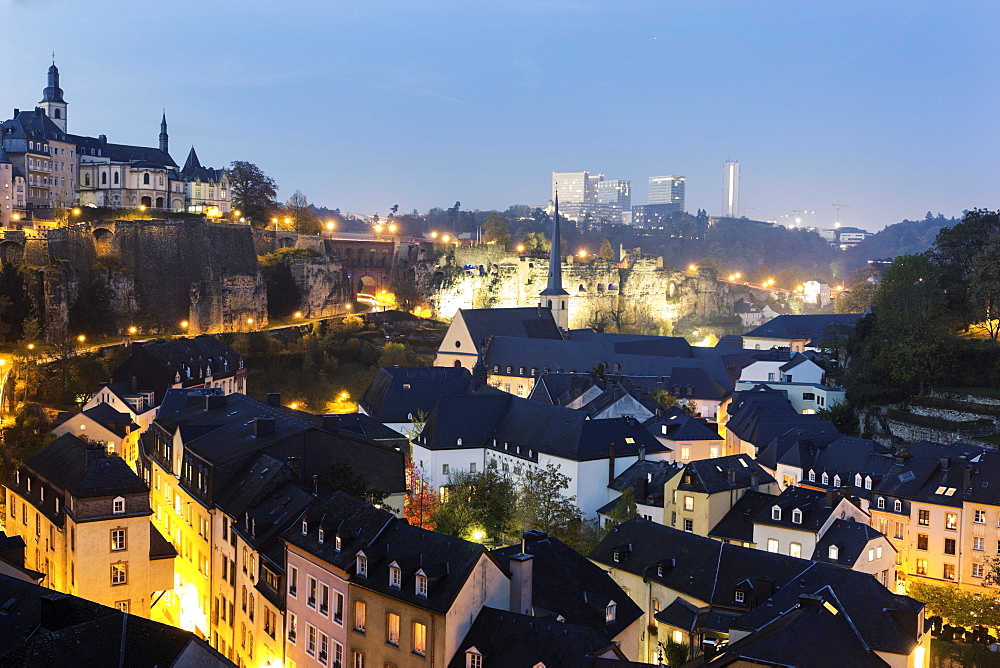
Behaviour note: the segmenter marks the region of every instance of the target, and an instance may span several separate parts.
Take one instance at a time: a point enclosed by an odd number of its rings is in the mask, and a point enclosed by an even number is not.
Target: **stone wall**
[[[329,258],[320,257],[316,258],[299,258],[291,259],[288,264],[292,277],[302,294],[301,311],[306,318],[324,317],[347,312],[346,306],[353,298],[344,279],[344,275],[340,263]]]

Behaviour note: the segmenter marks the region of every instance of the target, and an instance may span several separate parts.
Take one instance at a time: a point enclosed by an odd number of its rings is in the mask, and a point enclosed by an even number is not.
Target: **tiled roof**
[[[630,487],[632,488],[636,502],[645,505],[650,505],[656,507],[664,507],[664,485],[675,476],[680,474],[682,469],[672,464],[662,460],[646,460],[635,461],[611,482],[609,488],[621,492]],[[617,500],[608,504],[613,508]]]
[[[32,455],[26,460],[24,468],[36,473],[53,485],[79,498],[111,496],[132,493],[148,492],[148,488],[139,476],[119,457],[109,456],[103,447],[90,445],[70,434],[64,434],[51,443]]]
[[[550,309],[538,307],[518,307],[514,308],[466,309],[458,310],[477,350],[481,348],[482,343],[494,336],[540,339],[562,339],[562,336],[554,320]]]
[[[708,459],[692,461],[684,467],[678,489],[688,491],[712,494],[720,492],[774,483],[774,478],[748,455],[740,454]]]
[[[359,405],[364,412],[383,423],[405,423],[417,417],[420,413],[429,414],[438,398],[447,395],[457,395],[465,393],[471,384],[472,377],[469,371],[463,367],[383,367],[378,371],[361,398]]]
[[[753,490],[747,490],[715,526],[708,533],[709,537],[753,543],[754,519],[763,509],[771,507],[777,496]]]
[[[861,318],[864,314],[816,314],[812,315],[779,315],[768,322],[743,335],[746,338],[765,338],[795,340],[806,340],[814,345],[825,335],[827,328],[845,330],[852,330],[857,320]]]

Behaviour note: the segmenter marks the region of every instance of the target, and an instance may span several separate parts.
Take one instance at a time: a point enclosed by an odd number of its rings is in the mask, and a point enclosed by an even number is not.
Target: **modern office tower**
[[[658,176],[649,178],[649,189],[648,204],[676,204],[676,211],[684,211],[685,197],[685,188],[686,176]]]
[[[619,223],[625,223],[624,214],[631,211],[631,181],[625,180],[598,181],[596,189],[596,200],[601,209],[606,209],[612,222]]]
[[[725,162],[724,171],[724,187],[722,216],[727,217],[734,218],[739,216],[739,178],[740,170],[739,163],[733,160],[729,160]]]
[[[597,202],[597,184],[603,181],[605,175],[599,174],[591,174],[586,171],[581,172],[552,173],[552,200],[554,201],[557,190],[562,203],[592,204]]]

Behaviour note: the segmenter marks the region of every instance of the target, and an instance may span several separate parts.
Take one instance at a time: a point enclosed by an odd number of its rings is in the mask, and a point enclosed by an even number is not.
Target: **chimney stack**
[[[608,485],[611,485],[615,478],[615,463],[616,453],[615,444],[612,442],[609,447],[609,456]]]
[[[533,556],[525,553],[520,553],[510,556],[509,568],[511,573],[510,590],[510,611],[531,616],[532,604],[532,598]]]
[[[825,508],[832,508],[836,505],[836,501],[838,494],[838,490],[834,489],[826,489],[826,495]]]
[[[966,492],[970,489],[972,482],[973,466],[966,464],[963,469],[963,492]]]
[[[281,406],[281,393],[268,393],[266,399],[267,404],[271,406]]]
[[[226,406],[226,399],[225,395],[215,394],[205,394],[205,409],[210,410],[220,408]]]
[[[638,461],[645,461],[646,449],[644,444],[640,444],[638,447]]]
[[[948,471],[950,468],[950,457],[940,457],[940,471]]]
[[[300,479],[302,475],[302,462],[300,457],[294,456],[286,457],[286,461],[287,465],[291,468]]]
[[[67,615],[69,608],[69,595],[53,592],[42,595],[39,600],[40,604],[40,624],[42,628],[51,631],[56,631],[61,627]]]
[[[253,423],[254,431],[254,436],[255,438],[264,436],[273,433],[276,429],[276,423],[274,418],[255,418]]]
[[[323,421],[323,428],[334,433],[339,433],[341,425],[341,419],[339,415],[324,415],[322,419]]]

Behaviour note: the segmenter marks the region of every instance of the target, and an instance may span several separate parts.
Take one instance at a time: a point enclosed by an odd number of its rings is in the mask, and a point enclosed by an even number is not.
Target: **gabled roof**
[[[538,307],[516,307],[512,308],[464,309],[458,311],[477,350],[492,336],[502,336],[537,339],[563,339],[550,309]]]
[[[108,430],[120,436],[124,436],[137,427],[132,420],[130,415],[120,412],[107,403],[101,403],[89,409],[76,413],[61,413],[52,426],[57,426],[66,422],[78,415],[84,415]]]
[[[827,492],[796,486],[786,488],[754,517],[755,524],[779,527],[791,530],[817,532],[829,518],[843,498],[831,490]],[[780,508],[780,519],[774,519],[772,515],[774,507]],[[793,515],[795,510],[801,511],[801,520],[795,523]]]
[[[865,314],[823,314],[801,315],[780,315],[749,332],[743,335],[744,339],[749,338],[762,338],[796,340],[804,340],[814,345],[826,335],[827,328],[838,329],[842,332],[846,330],[852,330],[857,320]]]
[[[708,533],[709,537],[752,543],[754,530],[754,518],[766,508],[770,508],[777,496],[753,490],[747,490],[715,526]]]
[[[874,495],[901,498],[948,506],[961,507],[965,499],[981,503],[992,503],[1000,500],[1000,493],[994,488],[1000,485],[993,476],[1000,468],[995,452],[985,447],[958,442],[949,445],[923,441],[913,445],[902,453],[901,463],[893,464],[873,491]]]
[[[834,520],[816,544],[811,559],[850,568],[861,558],[870,541],[886,536],[867,524],[838,518]],[[831,559],[829,550],[830,546],[836,546],[838,550],[838,559]],[[889,541],[885,541],[886,549],[894,549]]]
[[[107,157],[113,162],[130,164],[138,162],[148,163],[150,167],[159,169],[177,167],[170,155],[157,148],[108,143],[106,137],[102,136],[97,138],[75,135],[66,135],[68,141],[84,148],[86,155],[90,155],[90,149],[100,153],[100,157]]]
[[[643,612],[610,576],[606,571],[554,537],[530,535],[529,531],[525,536],[524,548],[526,553],[532,555],[532,608],[536,617],[562,617],[567,623],[585,626],[605,635],[610,641],[642,616]],[[511,556],[521,552],[521,544],[491,551],[499,562],[508,570]],[[606,623],[605,614],[608,603],[613,601],[616,605],[615,618],[611,624]]]
[[[14,118],[4,121],[0,125],[3,129],[3,137],[15,139],[40,139],[67,142],[72,141],[66,133],[54,123],[39,106],[33,109],[20,111]],[[33,153],[44,153],[39,149],[27,151]]]
[[[72,434],[65,434],[29,457],[23,468],[36,473],[54,486],[78,498],[113,496],[132,493],[148,492],[148,488],[139,476],[119,457],[109,456],[103,447],[89,445]]]
[[[673,441],[721,441],[725,439],[711,425],[707,420],[693,417],[680,409],[675,407],[667,410],[664,414],[650,418],[642,424],[652,435]]]
[[[364,412],[383,423],[405,423],[417,418],[420,413],[428,414],[433,410],[435,403],[440,396],[465,394],[473,381],[470,372],[463,367],[384,367],[379,369],[361,398],[359,405]]]
[[[679,490],[697,492],[710,494],[774,483],[774,478],[748,455],[740,454],[709,459],[692,461],[684,467],[678,487]]]
[[[788,400],[786,391],[772,389],[762,384],[751,389],[734,393],[729,409],[730,418],[726,426],[728,430],[742,440],[763,448],[777,437],[796,429],[802,433],[823,434],[837,434],[838,432],[831,422],[822,420],[815,414],[801,414],[796,411]]]

